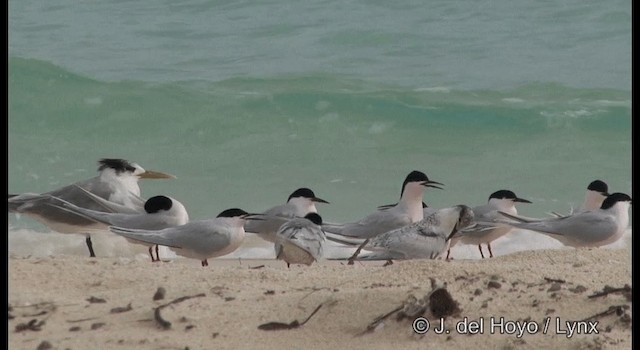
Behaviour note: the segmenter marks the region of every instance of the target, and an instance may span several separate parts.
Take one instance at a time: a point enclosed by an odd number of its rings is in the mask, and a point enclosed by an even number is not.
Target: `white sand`
[[[397,262],[385,268],[378,262],[348,266],[336,261],[324,261],[311,267],[297,266],[287,269],[283,262],[271,260],[214,259],[204,269],[197,260],[177,259],[163,263],[152,263],[145,258],[101,257],[93,259],[79,255],[58,255],[51,257],[25,257],[12,254],[9,259],[9,315],[8,332],[10,349],[36,349],[46,341],[55,349],[242,349],[250,348],[365,349],[414,349],[441,348],[508,349],[512,348],[627,349],[631,347],[631,324],[624,319],[632,315],[629,309],[622,315],[611,314],[596,318],[598,334],[556,334],[568,331],[565,321],[580,320],[607,310],[612,306],[632,305],[621,292],[597,298],[587,298],[607,286],[620,287],[631,283],[631,255],[629,249],[600,249],[584,250],[563,249],[518,252],[489,259],[442,261],[420,260]],[[399,322],[392,315],[376,331],[359,336],[375,318],[396,308],[411,294],[421,297],[431,290],[430,277],[443,281],[461,310],[460,314],[445,320],[451,334],[436,335],[432,329],[425,335],[414,334],[409,319]],[[538,334],[490,334],[490,322],[501,317],[506,321],[528,322],[530,329],[539,326]],[[258,330],[258,325],[272,321],[285,322],[302,321],[322,302],[324,306],[304,325],[296,329],[273,331]],[[455,326],[465,319],[484,322],[484,334],[457,334]],[[162,308],[160,317],[172,323],[170,329],[161,329],[154,319],[154,309],[179,297],[202,295]],[[38,330],[16,331],[17,326],[32,321],[32,327],[43,321]],[[164,300],[153,301],[153,296],[159,286],[167,290]],[[113,313],[113,308],[126,308],[129,304],[131,310]],[[547,317],[550,321],[547,333],[542,332]],[[488,288],[489,282],[497,282],[500,288]],[[103,299],[103,303],[89,302],[91,297]],[[564,280],[560,283],[549,282],[546,278]],[[432,328],[439,324],[432,319]]]

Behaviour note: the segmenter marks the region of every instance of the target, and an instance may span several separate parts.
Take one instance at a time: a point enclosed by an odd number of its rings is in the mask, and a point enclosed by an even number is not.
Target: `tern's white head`
[[[609,196],[608,189],[608,185],[604,182],[600,180],[595,180],[589,184],[581,210],[591,210],[600,208],[604,200]]]
[[[303,217],[308,213],[317,213],[317,209],[315,205],[316,202],[323,203],[329,203],[329,202],[315,196],[314,192],[308,188],[299,188],[292,193],[288,198],[287,203],[292,204],[296,207],[297,214],[295,215]]]
[[[603,202],[600,209],[611,213],[615,216],[619,227],[620,232],[624,231],[628,227],[629,221],[629,209],[632,202],[631,197],[626,194],[622,193],[613,193],[608,196]]]
[[[101,181],[110,184],[112,189],[112,194],[107,199],[114,202],[127,205],[129,201],[129,197],[131,193],[140,197],[140,188],[138,184],[138,180],[143,179],[160,179],[175,178],[175,176],[168,174],[150,170],[145,170],[138,164],[129,162],[123,159],[113,159],[105,158],[98,161],[99,167],[98,166],[99,177]]]
[[[155,213],[168,216],[175,218],[175,222],[174,226],[185,225],[189,220],[189,216],[183,204],[176,200],[170,197],[160,195],[149,198],[145,203],[144,210],[149,214],[153,214]]]
[[[236,208],[232,208],[223,211],[217,215],[217,220],[222,223],[222,222],[231,227],[236,228],[241,228],[244,233],[244,225],[247,220],[263,220],[260,218],[261,214],[250,214],[245,211],[241,209]]]
[[[517,214],[517,211],[515,207],[515,203],[519,202],[524,203],[531,203],[531,201],[521,198],[517,197],[515,193],[509,190],[500,190],[491,194],[488,200],[488,204],[492,206],[497,210],[506,212],[512,214]]]
[[[403,183],[401,191],[401,197],[398,205],[405,208],[409,213],[412,219],[412,222],[416,222],[422,220],[424,216],[422,211],[423,205],[423,196],[425,188],[428,187],[443,189],[437,185],[444,185],[438,182],[429,180],[426,174],[415,170],[408,174]]]

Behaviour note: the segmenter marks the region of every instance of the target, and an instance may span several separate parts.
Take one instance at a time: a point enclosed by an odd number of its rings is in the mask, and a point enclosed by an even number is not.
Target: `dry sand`
[[[585,250],[563,249],[521,252],[480,260],[433,261],[429,260],[397,261],[384,268],[382,262],[347,264],[337,261],[325,261],[313,266],[292,266],[289,270],[281,261],[224,259],[210,260],[210,266],[202,268],[198,261],[180,258],[161,263],[120,257],[98,258],[65,255],[50,257],[9,257],[9,320],[8,325],[9,349],[270,349],[293,348],[318,349],[415,349],[438,348],[508,349],[512,348],[631,349],[631,316],[629,293],[619,292],[593,298],[588,297],[606,288],[631,285],[631,254],[629,249],[599,249]],[[396,313],[385,320],[373,331],[362,334],[374,319],[399,307],[410,294],[420,298],[432,290],[430,278],[444,284],[460,310],[457,315],[446,317],[444,324],[450,334],[435,334],[439,324],[430,310],[425,315],[431,320],[431,327],[425,335],[414,334],[410,318],[398,322]],[[297,328],[282,330],[262,330],[257,327],[264,323],[302,321],[321,303],[321,308],[307,323]],[[460,334],[465,319],[484,323],[481,334]],[[512,332],[517,321],[536,334],[498,334],[500,317],[507,332]],[[581,334],[569,335],[568,321],[583,320],[609,310],[609,312],[582,323]],[[159,301],[152,298],[160,286],[167,292]],[[162,319],[170,324],[165,330],[159,325]],[[549,322],[545,335],[544,329],[547,318]],[[177,299],[176,303],[159,307]]]

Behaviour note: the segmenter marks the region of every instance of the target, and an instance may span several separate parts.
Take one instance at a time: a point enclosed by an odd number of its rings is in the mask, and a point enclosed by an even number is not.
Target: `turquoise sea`
[[[377,1],[148,1],[9,0],[8,193],[42,192],[95,175],[98,158],[125,158],[150,169],[173,173],[178,179],[141,182],[143,197],[167,194],[183,202],[193,220],[211,217],[232,206],[255,212],[285,201],[294,189],[307,186],[332,204],[318,206],[326,221],[341,222],[359,219],[380,205],[396,202],[404,177],[412,170],[424,171],[430,178],[445,184],[444,190],[428,189],[424,201],[434,208],[457,204],[480,205],[496,190],[509,189],[534,203],[517,207],[526,216],[541,216],[552,210],[564,212],[581,203],[588,183],[599,178],[609,183],[610,191],[631,193],[631,1],[499,1],[471,3],[440,0],[395,2]],[[30,219],[9,214],[9,251],[23,254],[85,253],[83,237],[54,234]],[[494,243],[494,253],[520,247],[557,247],[540,235],[515,236]],[[101,250],[102,255],[122,254],[119,244]],[[80,248],[64,250],[71,242]]]

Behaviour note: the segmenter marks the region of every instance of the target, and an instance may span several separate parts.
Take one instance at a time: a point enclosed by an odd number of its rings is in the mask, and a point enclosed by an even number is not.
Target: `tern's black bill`
[[[323,199],[315,197],[311,198],[312,201],[322,203],[330,204],[329,202]]]
[[[431,180],[423,182],[423,185],[426,187],[430,187],[439,189],[443,189],[440,187],[435,185],[439,185],[444,186],[444,184],[434,181],[429,181]]]
[[[517,202],[528,203],[532,203],[532,202],[526,199],[519,198],[515,198],[514,201]]]

